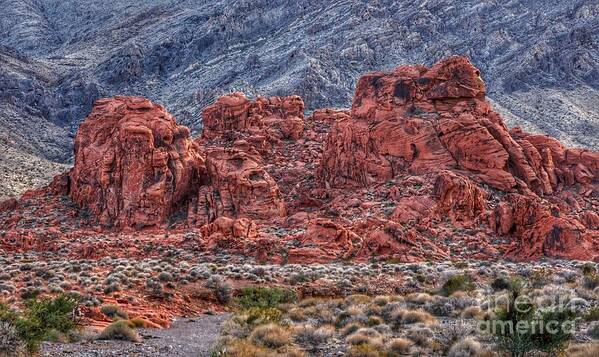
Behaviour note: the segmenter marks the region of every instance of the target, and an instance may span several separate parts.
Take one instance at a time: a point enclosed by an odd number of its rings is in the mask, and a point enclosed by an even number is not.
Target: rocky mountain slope
[[[79,124],[89,112],[95,99],[115,95],[140,95],[162,104],[196,134],[202,127],[201,109],[224,93],[240,90],[252,96],[298,94],[304,99],[307,110],[324,107],[349,107],[359,75],[371,70],[392,68],[403,63],[431,64],[449,54],[465,54],[482,70],[494,108],[502,113],[510,126],[519,124],[529,131],[549,134],[569,145],[598,149],[599,125],[598,100],[599,66],[599,5],[589,0],[565,1],[430,1],[407,2],[387,1],[190,1],[158,0],[154,1],[56,0],[1,0],[0,24],[0,137],[4,153],[0,159],[9,172],[0,184],[6,196],[21,189],[12,183],[32,170],[42,179],[57,171],[55,163],[71,163],[72,140]]]

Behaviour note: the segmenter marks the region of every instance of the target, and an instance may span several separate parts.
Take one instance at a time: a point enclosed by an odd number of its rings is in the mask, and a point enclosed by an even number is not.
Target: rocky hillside
[[[0,24],[0,145],[15,154],[1,156],[1,162],[9,171],[0,184],[5,195],[21,189],[12,183],[30,171],[32,176],[46,177],[56,171],[54,163],[67,163],[71,161],[72,140],[79,124],[90,111],[94,99],[115,95],[141,95],[161,103],[195,134],[202,126],[201,109],[224,93],[240,90],[250,95],[278,95],[297,94],[303,97],[308,110],[323,107],[349,107],[357,78],[370,70],[391,68],[404,63],[430,64],[450,54],[465,54],[484,72],[489,98],[511,126],[519,123],[528,131],[547,133],[570,145],[594,148],[599,147],[598,83],[599,53],[598,41],[599,5],[589,0],[563,1],[433,1],[401,2],[384,0],[376,1],[190,1],[158,0],[154,1],[56,0],[1,0]]]

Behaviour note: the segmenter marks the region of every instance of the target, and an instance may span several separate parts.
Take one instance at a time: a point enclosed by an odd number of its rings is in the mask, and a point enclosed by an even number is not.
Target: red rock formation
[[[597,178],[597,153],[575,150],[565,151],[559,142],[543,136],[511,135],[504,123],[484,99],[485,88],[476,69],[464,57],[452,57],[429,68],[418,66],[402,66],[389,73],[376,72],[362,77],[358,84],[352,108],[352,118],[337,123],[326,143],[320,174],[326,184],[341,187],[368,185],[375,182],[384,182],[401,173],[419,174],[438,169],[455,169],[466,170],[476,178],[500,190],[508,191],[529,189],[541,195],[550,194],[561,184],[571,185],[575,183],[587,185]]]
[[[105,226],[138,227],[155,226],[165,223],[174,212],[196,192],[201,183],[201,176],[205,173],[204,160],[197,145],[190,139],[189,130],[177,124],[172,116],[166,112],[162,106],[154,104],[147,99],[130,97],[96,100],[92,112],[80,126],[75,141],[75,163],[70,175],[69,195],[77,204],[90,210]]]
[[[237,92],[219,98],[215,103],[205,108],[202,113],[204,126],[203,137],[207,139],[213,139],[226,134],[235,134],[241,132],[247,132],[257,136],[265,136],[272,140],[289,139],[297,140],[301,136],[304,125],[304,102],[299,96],[260,98],[253,102],[247,99],[242,93]]]
[[[433,193],[438,203],[437,206],[442,214],[448,214],[454,224],[458,224],[461,222],[469,223],[474,221],[477,216],[485,214],[486,210],[486,192],[477,186],[469,179],[449,171],[442,171],[435,181]]]
[[[69,174],[58,176],[48,188],[28,192],[20,200],[0,204],[0,244],[0,249],[20,251],[68,248],[71,253],[92,258],[117,254],[144,255],[130,229],[116,240],[99,242],[94,236],[107,232],[105,226],[145,228],[143,238],[166,245],[246,255],[267,261],[307,263],[346,260],[389,259],[407,261],[460,258],[495,259],[499,258],[536,259],[544,256],[599,260],[599,153],[566,148],[554,139],[507,128],[485,99],[485,87],[476,68],[464,57],[452,57],[429,68],[421,66],[402,66],[392,71],[367,74],[360,79],[351,110],[318,109],[305,119],[303,101],[297,96],[250,99],[238,92],[222,97],[203,111],[205,131],[196,141],[161,107],[141,98],[119,97],[98,101],[76,137],[75,166]],[[178,239],[164,237],[166,223]],[[70,196],[78,207],[65,204],[65,195]],[[187,232],[198,238],[182,238]],[[54,231],[50,238],[41,231]],[[97,227],[96,217],[104,226]]]
[[[200,188],[196,199],[193,200],[188,210],[188,220],[194,224],[208,223],[221,216],[232,217],[244,217],[254,219],[271,219],[285,216],[285,205],[283,201],[277,184],[264,168],[243,151],[232,149],[214,148],[207,151],[206,167],[209,179],[206,185]]]
[[[452,57],[429,68],[418,66],[402,66],[388,73],[376,72],[364,76],[359,81],[350,116],[336,122],[325,144],[319,175],[325,186],[346,189],[375,186],[405,175],[421,175],[442,170],[436,181],[432,194],[415,197],[401,197],[391,218],[403,223],[414,220],[430,221],[448,215],[454,225],[470,227],[482,217],[493,215],[497,220],[490,225],[499,233],[514,237],[519,248],[511,255],[526,258],[535,258],[542,255],[589,258],[597,255],[596,241],[599,235],[593,230],[589,232],[576,216],[566,212],[560,217],[553,217],[546,208],[548,204],[545,200],[573,185],[582,195],[589,196],[597,192],[599,153],[575,149],[566,149],[556,140],[545,136],[527,134],[518,129],[509,130],[485,100],[485,88],[476,69],[464,57]],[[487,199],[495,200],[502,197],[479,187],[480,182],[505,192],[519,193],[528,202],[535,202],[522,211],[508,209],[509,203],[498,205],[494,213],[487,212]],[[509,218],[521,216],[522,212],[527,212],[526,219]],[[438,202],[431,206],[431,196]],[[585,218],[588,223],[594,218]]]

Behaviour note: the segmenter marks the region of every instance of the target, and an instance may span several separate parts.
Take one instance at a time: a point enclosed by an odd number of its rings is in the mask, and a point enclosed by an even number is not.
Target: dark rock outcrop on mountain
[[[301,95],[308,110],[324,107],[350,107],[357,79],[368,71],[391,68],[404,63],[431,64],[450,54],[465,54],[482,71],[494,109],[503,114],[509,126],[520,125],[529,132],[548,134],[568,145],[595,149],[599,147],[598,85],[599,81],[599,5],[590,0],[483,2],[472,0],[454,2],[441,0],[409,2],[387,0],[371,1],[247,1],[191,1],[160,0],[154,1],[54,0],[0,0],[0,119],[0,146],[8,154],[1,157],[0,164],[12,173],[1,179],[0,186],[5,195],[23,190],[10,182],[29,179],[34,183],[56,171],[56,163],[72,163],[72,141],[79,124],[90,111],[95,99],[117,95],[139,95],[162,104],[196,135],[200,132],[202,121],[198,113],[222,94],[240,90],[252,96]]]

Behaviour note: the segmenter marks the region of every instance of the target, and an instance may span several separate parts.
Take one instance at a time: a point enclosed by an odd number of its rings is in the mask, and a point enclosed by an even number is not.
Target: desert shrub
[[[582,265],[581,270],[584,276],[585,275],[594,275],[598,273],[597,270],[597,269],[594,264],[590,263],[584,263],[586,264]]]
[[[450,357],[468,357],[472,356],[473,357],[481,355],[482,347],[480,343],[475,340],[471,337],[467,337],[462,340],[454,344],[449,350],[447,356]]]
[[[587,335],[593,339],[595,340],[599,340],[599,322],[597,322],[595,321],[590,324],[587,330]]]
[[[392,324],[396,327],[406,324],[413,324],[417,323],[428,324],[432,324],[436,322],[435,317],[425,311],[421,310],[409,310],[401,308],[397,308],[390,314],[390,318],[388,322]]]
[[[599,306],[595,306],[590,308],[582,315],[582,319],[586,321],[599,321]]]
[[[21,339],[15,327],[11,323],[7,322],[0,322],[0,356],[5,357],[21,356],[25,356],[26,351],[24,342]]]
[[[424,309],[430,313],[436,316],[448,316],[452,314],[454,310],[453,305],[449,303],[447,298],[439,298],[425,304]]]
[[[529,278],[530,284],[531,282],[532,287],[536,288],[540,288],[544,286],[550,282],[551,280],[551,276],[553,275],[552,271],[548,268],[542,268],[534,270]]]
[[[148,321],[138,317],[139,318],[134,318],[129,320],[129,325],[134,328],[144,328],[148,326]]]
[[[250,336],[250,340],[257,344],[268,348],[277,349],[286,345],[291,344],[292,340],[290,333],[284,328],[278,325],[274,324],[267,324],[256,327]]]
[[[303,325],[295,328],[293,332],[295,341],[300,344],[305,345],[312,347],[316,347],[324,343],[331,338],[335,331],[334,327],[328,326],[324,326],[317,328],[311,325]]]
[[[373,338],[373,337],[369,336],[366,334],[358,332],[357,332],[350,335],[346,338],[347,342],[351,345],[359,345],[366,344],[370,343]]]
[[[262,324],[275,323],[279,323],[282,318],[282,312],[275,308],[271,308],[253,307],[248,309],[245,313],[247,316],[246,322],[250,324],[258,325]]]
[[[471,291],[475,289],[475,285],[470,276],[462,274],[458,274],[450,277],[443,285],[441,289],[441,293],[446,296],[449,296],[458,291]]]
[[[134,329],[130,327],[128,322],[124,320],[118,320],[105,327],[103,331],[99,334],[98,339],[103,340],[122,340],[134,342],[141,342],[141,337]]]
[[[359,330],[362,326],[360,324],[356,323],[350,323],[343,327],[342,331],[341,329],[341,333],[343,336],[347,336],[354,333]]]
[[[495,291],[499,291],[509,289],[511,284],[509,277],[504,276],[500,276],[496,278],[495,278],[491,284],[491,288]]]
[[[306,319],[306,314],[305,314],[303,309],[299,308],[292,308],[287,312],[287,316],[293,321],[298,322],[307,320]]]
[[[236,303],[245,309],[254,307],[267,308],[272,308],[281,304],[294,302],[297,298],[295,293],[293,290],[281,288],[255,287],[247,287],[241,290],[240,296],[236,299]]]
[[[359,345],[354,345],[346,352],[345,356],[350,357],[382,357],[383,355],[377,346],[366,344],[361,344]]]
[[[232,288],[230,282],[218,275],[214,275],[207,280],[204,286],[212,290],[218,302],[222,304],[227,304],[231,301],[232,297]]]
[[[429,302],[433,300],[433,296],[423,293],[414,293],[412,294],[411,294],[406,297],[406,301],[410,302],[415,304],[422,305]]]
[[[571,324],[575,317],[571,310],[558,308],[539,311],[536,315],[536,306],[523,296],[521,288],[513,286],[509,292],[509,298],[506,305],[497,309],[495,318],[491,321],[491,331],[494,335],[500,348],[508,352],[513,356],[522,356],[531,351],[554,352],[563,350],[571,338],[571,333],[567,328],[566,322]]]
[[[18,332],[21,339],[25,342],[26,346],[29,351],[37,351],[42,341],[47,340],[57,332],[66,334],[75,329],[77,325],[77,321],[75,315],[79,301],[75,296],[68,294],[63,294],[54,299],[47,298],[26,300],[24,303],[24,312],[14,320],[14,325]]]
[[[592,274],[585,274],[583,277],[582,282],[584,287],[591,290],[596,288],[599,284],[599,274],[595,273],[590,273]]]
[[[14,311],[7,305],[0,303],[0,322],[14,322],[17,318],[18,314]]]
[[[388,342],[386,349],[388,353],[391,357],[395,356],[406,355],[410,354],[411,351],[414,344],[411,340],[403,338],[395,338]]]
[[[128,319],[129,317],[128,313],[120,308],[119,306],[115,305],[105,305],[100,308],[100,312],[110,318],[114,318],[117,317],[123,319]]]
[[[371,316],[368,318],[367,325],[370,326],[375,326],[380,325],[384,323],[384,321],[381,317],[377,316]]]
[[[374,304],[378,306],[384,306],[389,303],[389,298],[386,296],[376,296],[378,297],[374,298],[373,303]]]
[[[418,328],[412,329],[407,332],[407,337],[417,345],[423,347],[428,347],[430,342],[433,339],[434,333],[431,329],[424,327],[420,327]]]
[[[594,357],[599,356],[599,343],[595,343],[585,344],[581,344],[573,345],[566,351],[566,355],[570,357]]]
[[[477,318],[482,315],[482,310],[477,306],[471,306],[464,309],[461,314],[462,318],[468,319],[472,319]]]
[[[458,261],[453,263],[453,266],[458,269],[464,269],[468,267],[469,267],[469,263],[466,261]]]
[[[249,341],[245,340],[235,340],[228,343],[227,342],[224,346],[217,348],[217,350],[212,353],[211,357],[238,357],[242,356],[247,357],[274,357],[277,355],[273,352],[263,347],[257,346]]]

